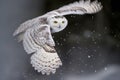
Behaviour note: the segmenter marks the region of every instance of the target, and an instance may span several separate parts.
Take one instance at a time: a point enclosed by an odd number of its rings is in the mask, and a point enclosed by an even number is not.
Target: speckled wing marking
[[[24,32],[23,40],[23,44],[25,51],[29,54],[34,52],[42,48],[46,49],[47,51],[50,51],[48,50],[47,49],[50,49],[51,46],[55,46],[54,40],[52,38],[50,30],[50,26],[48,25],[37,25],[35,26],[33,27],[35,28],[31,28],[27,29],[25,33]],[[49,48],[47,47],[49,46]]]
[[[13,36],[15,36],[21,33],[26,31],[26,30],[35,26],[38,24],[46,24],[46,22],[47,18],[45,17],[40,17],[42,16],[38,17],[37,17],[33,19],[29,20],[28,20],[23,23],[17,28],[13,34]]]
[[[14,36],[18,35],[19,39],[19,41],[22,41],[23,43],[24,50],[29,54],[33,53],[31,57],[31,63],[35,70],[42,73],[42,74],[46,74],[49,75],[51,73],[55,73],[57,68],[62,65],[62,63],[54,47],[55,47],[55,43],[53,39],[51,34],[50,27],[47,21],[49,17],[56,16],[56,18],[59,17],[63,17],[64,15],[75,14],[92,14],[97,12],[101,10],[102,8],[102,4],[97,1],[90,2],[90,0],[84,0],[77,2],[64,6],[60,8],[47,13],[46,14],[35,18],[27,21],[22,24],[18,28],[13,34]]]
[[[43,49],[41,49],[39,50],[31,56],[31,63],[35,70],[38,70],[36,71],[43,73],[41,74],[45,74],[50,75],[48,74],[53,73],[54,74],[55,73],[57,68],[59,68],[62,64],[62,63],[57,53],[58,52],[54,52],[50,53],[52,52],[47,52]]]
[[[23,44],[25,51],[29,54],[34,53],[31,57],[31,63],[32,65],[35,69],[36,70],[39,72],[43,73],[41,74],[45,74],[49,75],[51,73],[55,73],[57,68],[59,68],[60,65],[62,65],[62,63],[54,47],[55,45],[54,40],[52,38],[50,30],[50,26],[48,25],[37,25],[39,26],[35,25],[37,26],[33,28],[30,28],[27,30],[26,31],[23,38]]]
[[[101,2],[100,4],[98,1],[89,2],[91,1],[89,0],[85,0],[87,1],[81,0],[83,1],[75,2],[73,3],[62,7],[56,10],[54,10],[60,14],[60,15],[64,15],[75,14],[90,14],[95,13],[101,10],[102,8]]]

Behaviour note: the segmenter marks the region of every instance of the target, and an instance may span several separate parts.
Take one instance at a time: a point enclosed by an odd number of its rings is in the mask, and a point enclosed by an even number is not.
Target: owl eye
[[[55,21],[54,21],[55,24],[59,22]]]
[[[65,21],[62,21],[62,23],[65,23]]]

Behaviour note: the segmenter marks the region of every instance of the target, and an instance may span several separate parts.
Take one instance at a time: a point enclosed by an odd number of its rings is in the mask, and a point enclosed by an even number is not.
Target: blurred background
[[[69,24],[66,29],[65,29],[61,32],[54,34],[53,34],[55,42],[56,42],[56,48],[61,59],[63,63],[63,66],[59,68],[55,74],[51,74],[50,76],[42,75],[40,74],[42,73],[37,73],[32,67],[30,63],[30,55],[27,55],[22,46],[22,44],[17,42],[16,38],[12,36],[12,35],[15,30],[20,24],[29,19],[31,19],[44,14],[49,11],[56,9],[62,6],[79,0],[0,0],[0,80],[120,80],[120,6],[117,1],[109,0],[98,0],[102,3],[103,7],[102,11],[96,14],[88,15],[72,15],[64,16],[69,20]]]

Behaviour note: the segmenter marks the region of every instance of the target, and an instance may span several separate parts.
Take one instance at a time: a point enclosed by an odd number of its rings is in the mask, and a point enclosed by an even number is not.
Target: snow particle
[[[98,34],[99,37],[101,37],[101,34]]]
[[[91,58],[90,54],[89,56],[88,54],[88,58]]]
[[[95,74],[97,71],[98,70],[95,70]]]
[[[81,70],[82,73],[85,71]]]
[[[107,67],[105,67],[104,70],[107,71]]]

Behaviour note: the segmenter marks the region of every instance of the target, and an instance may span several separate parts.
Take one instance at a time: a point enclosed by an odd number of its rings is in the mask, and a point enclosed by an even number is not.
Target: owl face
[[[48,24],[49,24],[51,28],[51,32],[53,33],[61,31],[67,26],[68,22],[66,18],[62,16],[54,16],[48,19]]]

